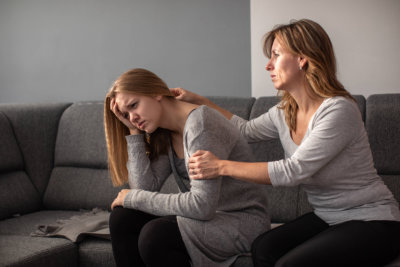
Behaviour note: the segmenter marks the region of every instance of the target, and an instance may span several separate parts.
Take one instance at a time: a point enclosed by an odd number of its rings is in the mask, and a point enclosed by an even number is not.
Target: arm
[[[236,179],[261,184],[271,184],[270,178],[268,172],[268,162],[241,162],[226,160],[221,160],[212,153],[208,151],[199,150],[193,154],[189,161],[189,174],[191,179],[206,179],[221,176],[230,176]]]
[[[332,106],[320,113],[316,123],[310,134],[298,148],[294,154],[289,158],[273,162],[247,163],[222,160],[208,152],[203,151],[199,151],[194,154],[190,160],[189,167],[190,178],[195,179],[209,179],[219,175],[228,175],[238,179],[258,183],[262,183],[271,184],[275,186],[280,186],[299,185],[301,181],[310,177],[324,167],[345,148],[351,142],[359,135],[363,125],[358,109],[354,105],[342,102]]]
[[[206,105],[216,110],[222,114],[226,118],[232,122],[240,131],[243,136],[250,142],[255,142],[279,137],[278,133],[274,124],[274,118],[278,115],[276,107],[272,108],[266,113],[252,120],[248,121],[233,114],[217,105],[210,100],[204,97],[194,93],[186,90],[182,88],[172,88],[171,91],[175,96],[175,98],[179,100],[196,104],[201,105]]]
[[[177,100],[179,100],[199,105],[205,105],[216,110],[229,120],[232,118],[233,114],[230,112],[217,105],[207,98],[181,88],[171,88],[170,90],[174,95]]]
[[[201,220],[209,220],[213,218],[218,207],[222,178],[218,178],[211,180],[191,180],[191,189],[189,192],[174,194],[165,194],[140,190],[131,190],[126,196],[123,203],[125,207],[141,210],[158,216],[175,215]],[[230,133],[233,126],[221,116],[217,116],[231,128],[221,132],[221,127],[215,130],[215,124],[211,129],[203,124],[207,119],[214,120],[211,118],[205,118],[204,120],[191,118],[194,112],[190,116],[192,122],[187,122],[186,132],[184,136],[184,143],[186,151],[189,155],[199,149],[205,149],[210,150],[223,159],[227,159],[233,146],[231,142],[235,142],[235,138]],[[219,115],[215,111],[213,115]],[[218,134],[214,133],[218,131]]]
[[[128,171],[130,188],[135,189],[141,189],[149,191],[159,191],[165,181],[172,172],[170,165],[169,160],[167,155],[161,155],[155,160],[151,161],[146,154],[144,139],[144,135],[140,134],[138,135],[134,135],[126,136],[128,151],[128,158],[127,167]]]

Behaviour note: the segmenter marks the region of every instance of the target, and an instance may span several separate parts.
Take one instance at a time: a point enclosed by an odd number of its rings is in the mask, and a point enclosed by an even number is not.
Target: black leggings
[[[159,217],[136,210],[119,207],[115,207],[110,216],[110,230],[113,253],[116,263],[118,267],[125,266],[190,266],[190,258],[187,251],[181,236],[177,222],[176,216]]]
[[[309,267],[316,266],[333,267],[344,266],[382,266],[394,259],[399,254],[400,250],[399,242],[400,238],[400,222],[390,221],[350,221],[332,226],[330,226],[313,213],[308,213],[291,222],[285,224],[261,235],[253,242],[252,249],[252,254],[254,266],[258,267],[263,266],[274,266],[278,267],[295,266],[305,266]]]

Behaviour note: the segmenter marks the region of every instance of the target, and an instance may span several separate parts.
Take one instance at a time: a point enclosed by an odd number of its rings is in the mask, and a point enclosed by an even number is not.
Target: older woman
[[[205,98],[180,88],[171,89],[178,99],[199,104],[206,104],[218,110],[228,118],[250,142],[279,138],[285,151],[285,159],[271,162],[239,162],[220,159],[209,151],[198,151],[191,157],[189,165],[191,179],[210,179],[222,175],[228,175],[237,179],[262,184],[270,184],[275,187],[301,185],[307,194],[314,211],[259,236],[252,245],[252,254],[255,266],[382,266],[398,255],[400,249],[398,243],[400,236],[400,217],[398,204],[375,170],[368,139],[360,113],[354,100],[337,79],[334,51],[328,35],[318,23],[305,19],[276,27],[265,36],[264,51],[269,59],[266,68],[275,87],[282,96],[281,102],[259,117],[250,121],[246,121],[215,105]]]

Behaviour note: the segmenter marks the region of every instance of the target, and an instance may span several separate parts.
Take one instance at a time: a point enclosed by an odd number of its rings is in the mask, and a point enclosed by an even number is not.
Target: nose
[[[132,124],[134,124],[138,122],[139,118],[139,116],[134,112],[129,112],[129,119]]]
[[[265,67],[265,68],[267,71],[271,71],[273,67],[272,65],[271,58],[267,63]]]

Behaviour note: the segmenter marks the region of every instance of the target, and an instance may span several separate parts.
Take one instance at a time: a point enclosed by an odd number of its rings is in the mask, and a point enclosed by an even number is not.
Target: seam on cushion
[[[33,182],[31,178],[26,172],[26,160],[22,151],[20,142],[19,141],[16,134],[15,129],[10,119],[4,112],[0,111],[0,113],[2,113],[6,119],[10,127],[15,140],[20,154],[22,159],[22,168],[23,169],[19,170],[25,172],[29,180],[36,191],[40,196],[40,194],[36,186]],[[8,170],[7,172],[9,172]]]
[[[45,183],[43,194],[41,194],[42,198],[42,203],[43,201],[43,197],[45,193],[51,178],[52,174],[53,171],[56,166],[55,165],[55,149],[57,142],[59,129],[59,125],[62,117],[66,110],[71,106],[72,106],[72,103],[66,103],[63,110],[61,110],[56,123],[56,130],[55,135],[54,144],[52,147],[52,152],[51,150],[52,158],[52,164],[50,173],[46,184]]]

